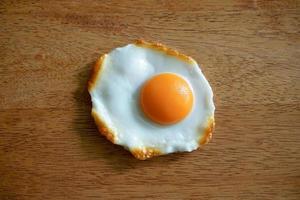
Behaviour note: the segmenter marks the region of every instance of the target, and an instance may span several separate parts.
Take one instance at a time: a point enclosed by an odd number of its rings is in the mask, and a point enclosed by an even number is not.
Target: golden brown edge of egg
[[[129,150],[135,158],[139,159],[140,160],[145,160],[152,157],[162,155],[162,153],[159,149],[148,147],[143,148],[145,149],[134,148]]]
[[[97,81],[98,76],[99,76],[102,69],[102,66],[106,56],[108,55],[106,54],[104,54],[99,57],[101,58],[98,58],[92,69],[88,83],[88,90],[90,93],[95,86]]]
[[[208,120],[206,128],[204,130],[203,136],[200,138],[199,143],[200,146],[204,145],[208,143],[209,143],[212,138],[213,130],[214,132],[215,122],[214,117],[212,117]]]
[[[136,40],[135,45],[153,49],[163,52],[169,55],[174,56],[180,59],[189,63],[194,62],[192,58],[177,51],[169,48],[162,44],[158,43],[147,42],[143,40]],[[93,108],[91,113],[93,117],[98,129],[100,133],[104,136],[111,142],[114,144],[116,143],[115,135],[112,130],[108,128],[104,121]],[[150,147],[146,147],[142,149],[137,148],[129,149],[134,157],[140,160],[145,160],[157,156],[164,154],[158,149]],[[88,91],[91,92],[95,86],[98,78],[100,75],[102,70],[102,66],[107,54],[103,54],[96,62],[91,72],[90,78],[88,82]],[[208,120],[208,124],[204,132],[203,136],[199,140],[199,145],[201,146],[207,144],[211,139],[215,124],[214,117],[212,117]]]
[[[115,135],[112,130],[111,131],[102,119],[93,108],[91,113],[93,117],[98,129],[100,133],[101,134],[106,137],[109,141],[115,144]]]
[[[168,55],[176,57],[181,60],[186,62],[190,64],[194,62],[194,60],[190,57],[184,54],[180,53],[176,50],[170,48],[160,43],[151,42],[147,42],[143,40],[136,40],[134,44],[138,46],[140,46],[156,50],[162,52],[166,53]]]

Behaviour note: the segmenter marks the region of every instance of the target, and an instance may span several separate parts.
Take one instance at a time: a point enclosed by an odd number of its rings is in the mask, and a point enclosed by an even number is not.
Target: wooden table
[[[300,199],[300,25],[300,1],[285,0],[273,1],[248,0],[224,1],[215,0],[199,1],[195,0],[187,1],[101,1],[14,1],[2,0],[0,6],[0,199],[221,199]],[[124,45],[140,38],[161,42],[193,57],[203,65],[202,69],[214,89],[216,108],[216,128],[212,142],[202,150],[159,157],[145,161],[138,161],[122,148],[111,144],[100,136],[90,115],[91,105],[86,85],[91,68],[98,56],[116,47]]]

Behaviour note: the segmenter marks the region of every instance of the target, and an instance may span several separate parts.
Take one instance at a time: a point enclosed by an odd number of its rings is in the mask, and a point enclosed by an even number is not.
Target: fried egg
[[[112,50],[110,53],[102,55],[97,61],[93,69],[91,77],[88,84],[88,89],[91,96],[92,106],[92,115],[98,128],[100,133],[113,143],[122,146],[133,154],[137,159],[144,160],[151,157],[176,152],[190,152],[207,143],[211,139],[214,126],[214,113],[215,107],[213,101],[213,93],[209,84],[195,60],[187,56],[158,43],[151,43],[143,41],[135,41],[137,42]]]

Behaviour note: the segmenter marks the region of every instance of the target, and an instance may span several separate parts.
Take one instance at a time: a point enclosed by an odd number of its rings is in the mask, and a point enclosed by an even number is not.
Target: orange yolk
[[[186,117],[191,110],[193,106],[194,99],[192,90],[189,84],[181,77],[175,74],[169,73],[164,73],[155,76],[148,80],[144,85],[141,90],[140,99],[141,106],[144,113],[148,117],[155,122],[163,125],[167,125],[176,123],[180,121]]]

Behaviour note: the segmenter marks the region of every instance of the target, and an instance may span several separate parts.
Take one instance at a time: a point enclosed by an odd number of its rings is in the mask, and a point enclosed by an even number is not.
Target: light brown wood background
[[[1,0],[0,5],[0,199],[264,199],[300,199],[300,12],[299,1],[285,0],[273,1],[249,0],[165,1],[161,0],[141,1],[69,1],[65,0],[49,1],[15,1]],[[203,65],[202,69],[212,86],[215,94],[216,112],[216,129],[211,143],[201,150],[190,153],[183,153],[160,157],[145,161],[138,161],[120,147],[112,145],[99,135],[90,114],[91,106],[86,84],[92,65],[99,55],[119,46],[126,44],[140,38],[161,42],[193,57]]]

